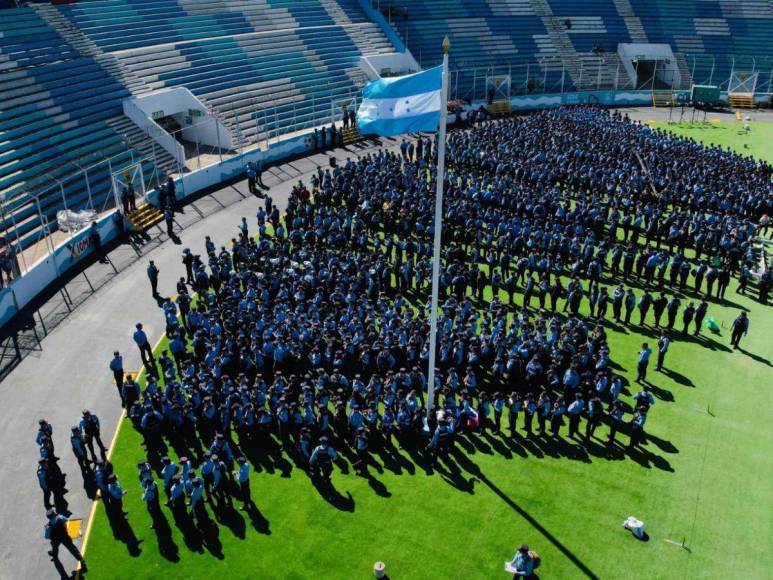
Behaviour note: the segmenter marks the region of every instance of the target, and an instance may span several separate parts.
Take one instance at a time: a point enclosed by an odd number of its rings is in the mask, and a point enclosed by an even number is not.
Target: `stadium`
[[[4,408],[0,514],[5,522],[0,578],[558,578],[770,578],[773,573],[773,432],[768,396],[773,377],[769,295],[773,281],[773,4],[759,0],[0,0],[0,407]]]

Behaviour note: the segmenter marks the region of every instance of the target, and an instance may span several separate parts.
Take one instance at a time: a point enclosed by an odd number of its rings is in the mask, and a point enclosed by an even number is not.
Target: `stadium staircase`
[[[126,217],[134,229],[138,231],[146,231],[153,226],[161,222],[164,216],[155,206],[149,203],[145,203],[137,207],[136,211],[129,213]]]
[[[680,86],[675,88],[686,90],[690,89],[692,85],[692,74],[686,59],[682,53],[675,53],[676,63],[680,74],[681,80]]]
[[[565,3],[553,1],[552,5],[548,0],[531,0],[535,13],[542,19],[552,43],[555,47],[575,87],[579,90],[592,90],[600,87],[613,86],[618,75],[618,67],[620,60],[615,50],[606,51],[602,54],[596,54],[591,51],[592,46],[580,41],[580,37],[593,39],[591,43],[607,32],[604,22],[597,16],[557,15],[551,6],[557,5],[568,11],[582,11],[581,4],[586,4],[589,0],[581,2]],[[565,24],[567,20],[571,20],[571,28],[567,28]],[[579,51],[574,42],[582,44]]]
[[[346,145],[354,143],[361,141],[364,137],[358,130],[356,126],[352,127],[348,127],[345,129],[343,129],[343,143]]]
[[[649,40],[643,25],[641,21],[635,13],[629,1],[630,0],[613,0],[619,14],[623,19],[626,25],[629,34],[633,43],[639,43],[648,44]]]
[[[179,169],[176,161],[164,148],[157,144],[145,132],[126,116],[112,117],[106,121],[129,145],[139,152],[142,159],[154,159],[156,175],[152,176],[151,185],[157,185],[156,176],[162,183],[170,173],[178,173]]]
[[[535,14],[540,17],[546,29],[551,42],[562,61],[567,73],[576,86],[579,84],[583,71],[583,67],[580,62],[577,53],[568,37],[563,30],[563,20],[554,16],[553,12],[547,0],[531,0]]]

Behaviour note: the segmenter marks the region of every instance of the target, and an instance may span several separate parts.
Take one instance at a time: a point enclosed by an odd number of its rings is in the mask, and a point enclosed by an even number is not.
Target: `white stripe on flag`
[[[365,99],[361,104],[359,115],[364,119],[372,120],[381,119],[380,120],[406,118],[427,113],[440,112],[441,91],[431,91],[424,93],[399,98],[381,99]]]

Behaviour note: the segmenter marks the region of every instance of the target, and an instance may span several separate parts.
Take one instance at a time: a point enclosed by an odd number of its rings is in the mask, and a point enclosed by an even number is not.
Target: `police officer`
[[[114,377],[114,381],[120,397],[122,395],[122,388],[124,380],[124,373],[122,357],[119,351],[113,351],[113,358],[110,362],[109,367]]]
[[[51,496],[53,491],[52,488],[49,473],[48,460],[45,458],[41,458],[38,462],[38,466],[36,475],[41,489],[43,493],[43,497],[44,507],[47,509],[51,508]]]
[[[158,286],[159,270],[155,264],[153,260],[150,260],[146,270],[147,275],[151,285],[152,291],[152,296],[155,298],[159,296],[158,291]]]
[[[85,439],[79,426],[73,426],[71,429],[71,434],[70,438],[72,449],[82,473],[83,472],[90,470],[90,466],[86,446]]]
[[[587,419],[585,433],[586,441],[590,440],[593,436],[601,420],[602,410],[602,404],[601,400],[598,396],[594,396],[588,403],[587,408]]]
[[[141,392],[140,386],[134,379],[132,374],[128,374],[126,379],[123,384],[121,391],[121,396],[123,405],[127,410],[131,408],[134,403],[139,400]]]
[[[647,411],[645,407],[639,407],[636,411],[634,417],[631,422],[631,435],[628,449],[631,450],[642,442],[644,435],[644,427],[647,417]]]
[[[239,466],[235,476],[239,486],[241,498],[243,502],[243,506],[239,509],[243,511],[247,510],[252,505],[250,486],[250,465],[244,456],[241,456],[237,458],[238,467]]]
[[[47,440],[51,451],[51,455],[53,455],[53,451],[52,426],[46,419],[39,419],[39,427],[36,436],[36,443],[42,447]]]
[[[580,392],[575,394],[575,400],[567,407],[567,413],[569,416],[569,437],[573,438],[578,432],[581,414],[585,406],[585,403]]]
[[[148,480],[143,481],[143,493],[141,498],[145,503],[152,520],[150,529],[155,529],[155,522],[161,515],[159,496],[159,490],[156,482],[152,478]]]
[[[637,367],[637,375],[636,382],[643,382],[646,378],[647,368],[649,363],[649,359],[652,353],[652,349],[648,345],[647,343],[642,343],[642,349],[638,352]]]
[[[324,436],[320,438],[320,443],[313,451],[309,462],[315,476],[318,475],[325,481],[329,481],[333,469],[332,465],[337,456],[336,452],[328,443],[328,438]]]
[[[142,362],[146,365],[154,361],[153,353],[147,336],[143,329],[143,325],[141,323],[137,323],[135,327],[136,329],[132,336],[140,351]]]
[[[214,480],[214,474],[215,464],[212,458],[212,453],[207,450],[204,454],[204,460],[201,466],[201,472],[204,488],[207,493],[208,500],[211,501],[212,497],[212,492]]]
[[[662,371],[665,357],[666,354],[670,345],[670,339],[666,330],[663,330],[660,337],[658,341],[658,355],[657,362],[656,371]]]
[[[96,441],[100,450],[100,455],[104,461],[106,458],[106,449],[101,439],[101,431],[99,418],[87,409],[82,412],[82,418],[79,426],[84,435],[86,444],[92,456],[93,462],[96,463],[96,454],[94,450],[94,442]]]
[[[610,447],[614,445],[616,435],[622,422],[622,419],[624,412],[623,404],[618,401],[613,401],[609,412],[610,424],[610,432],[607,444]]]
[[[109,505],[118,513],[125,516],[128,513],[123,511],[123,498],[127,491],[123,490],[115,474],[110,474],[107,479],[108,485]]]
[[[44,538],[50,541],[51,549],[48,553],[51,557],[52,561],[58,561],[59,550],[60,546],[64,546],[81,565],[81,574],[87,570],[87,566],[81,553],[74,544],[67,530],[67,524],[68,518],[62,515],[57,514],[56,509],[50,508],[46,513],[48,520],[45,527]]]
[[[749,323],[749,319],[746,312],[742,311],[739,316],[734,319],[731,328],[731,344],[735,350],[739,347],[741,338],[748,333]]]
[[[447,456],[450,445],[450,441],[452,436],[452,426],[444,412],[438,419],[438,423],[432,438],[429,444],[429,463],[430,467],[434,466],[439,455]]]
[[[366,475],[367,471],[368,457],[368,439],[364,427],[359,427],[356,431],[354,441],[354,445],[357,457],[356,461],[353,465],[359,475]]]

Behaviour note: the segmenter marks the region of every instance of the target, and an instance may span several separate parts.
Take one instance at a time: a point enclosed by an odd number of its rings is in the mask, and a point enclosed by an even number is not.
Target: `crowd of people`
[[[585,446],[598,439],[597,428],[606,424],[604,443],[614,453],[622,431],[632,451],[645,443],[645,425],[656,401],[646,377],[651,354],[657,356],[657,371],[664,370],[669,347],[683,340],[701,340],[713,306],[724,301],[733,276],[740,281],[736,292],[747,293],[758,266],[751,242],[762,216],[770,212],[771,166],[643,127],[620,114],[578,106],[480,124],[448,135],[435,401],[427,401],[429,346],[428,300],[431,274],[436,145],[427,137],[403,139],[397,152],[383,149],[318,173],[294,186],[283,218],[270,195],[262,195],[254,233],[245,217],[230,244],[218,247],[208,236],[200,255],[186,248],[175,299],[160,300],[169,346],[156,355],[139,323],[133,337],[148,371],[145,389],[124,370],[119,352],[109,364],[129,420],[143,436],[148,456],[138,464],[143,497],[155,521],[163,497],[178,517],[206,523],[205,502],[226,503],[236,494],[250,510],[249,467],[264,454],[288,455],[320,485],[326,486],[342,451],[353,456],[353,469],[367,477],[375,453],[393,453],[399,446],[435,469],[455,450],[455,441],[473,432],[502,437],[557,438],[568,423],[568,437]],[[608,336],[622,325],[641,327],[659,338],[639,350],[635,390],[614,366]],[[107,503],[122,514],[122,490],[106,462],[85,457],[83,468],[100,470],[97,482]],[[745,312],[733,326],[733,345],[737,347],[750,325]],[[766,302],[772,276],[763,270],[757,285],[758,299]],[[158,271],[151,262],[147,274],[157,297]]]

